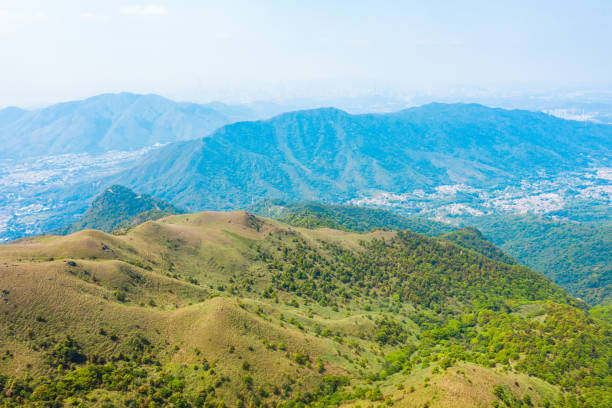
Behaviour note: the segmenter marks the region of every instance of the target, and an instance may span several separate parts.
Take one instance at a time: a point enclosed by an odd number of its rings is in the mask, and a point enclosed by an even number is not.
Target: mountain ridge
[[[249,207],[248,209],[259,216],[273,218],[290,225],[306,228],[315,228],[324,227],[349,231],[368,232],[377,229],[402,230],[406,229],[417,233],[421,233],[430,236],[435,236],[450,232],[456,228],[450,225],[422,218],[414,217],[408,218],[386,210],[344,205],[323,204],[315,202],[306,202],[288,203],[281,200],[266,200]]]
[[[0,140],[6,148],[0,153],[1,157],[25,157],[85,152],[94,154],[113,150],[136,150],[154,145],[197,138],[205,136],[217,128],[240,118],[253,118],[254,114],[246,108],[237,110],[227,105],[215,104],[200,104],[184,102],[176,102],[156,94],[138,94],[123,92],[116,94],[111,93],[97,95],[83,100],[63,102],[39,109],[27,110],[16,108],[6,108],[0,111]]]
[[[594,159],[608,160],[612,143],[612,126],[570,122],[540,113],[487,108],[479,105],[453,105],[435,104],[390,114],[352,115],[334,108],[318,109],[286,113],[264,121],[234,123],[221,128],[208,138],[184,142],[159,149],[138,165],[115,178],[117,182],[137,188],[195,211],[203,209],[228,209],[244,207],[253,199],[276,198],[291,201],[341,202],[369,192],[384,191],[401,194],[407,190],[434,185],[460,183],[488,186],[511,182],[517,183],[534,174],[521,163],[532,163],[540,171],[557,172],[589,165]],[[435,117],[441,115],[445,120],[436,123]],[[217,191],[224,191],[220,197]]]

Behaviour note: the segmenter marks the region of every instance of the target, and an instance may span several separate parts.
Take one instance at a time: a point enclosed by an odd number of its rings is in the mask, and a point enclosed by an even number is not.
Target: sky
[[[612,0],[561,1],[484,1],[254,0],[192,1],[74,0],[0,0],[0,107],[11,105],[30,107],[108,92],[126,91],[159,94],[179,100],[244,102],[249,100],[380,94],[400,96],[415,93],[431,94],[488,92],[509,94],[550,89],[612,89]]]

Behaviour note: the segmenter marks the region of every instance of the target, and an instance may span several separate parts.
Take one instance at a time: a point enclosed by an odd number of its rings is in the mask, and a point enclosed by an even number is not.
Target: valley
[[[609,219],[612,203],[612,167],[594,167],[551,176],[541,173],[519,181],[515,184],[501,184],[493,188],[485,189],[464,184],[442,185],[424,189],[418,189],[400,194],[385,192],[377,193],[369,197],[351,199],[346,203],[353,205],[386,208],[405,214],[417,214],[442,221],[455,224],[465,217],[474,217],[497,214],[526,214],[545,215],[555,219],[575,221],[596,221],[600,219]]]
[[[74,218],[85,211],[89,203],[76,197],[62,199],[54,198],[58,193],[72,186],[87,182],[93,182],[126,169],[154,148],[145,148],[134,151],[113,151],[101,154],[80,153],[19,159],[0,159],[0,243],[26,236],[44,233],[72,222]]]

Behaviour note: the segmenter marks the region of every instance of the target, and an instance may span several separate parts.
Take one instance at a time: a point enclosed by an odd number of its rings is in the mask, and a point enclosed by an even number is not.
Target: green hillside
[[[279,200],[267,200],[250,207],[250,210],[261,216],[274,218],[290,225],[307,228],[317,228],[324,227],[349,231],[366,232],[375,229],[385,228],[395,230],[408,230],[427,235],[434,236],[455,230],[454,226],[418,217],[405,217],[386,210],[346,205],[336,205],[311,202],[289,203]]]
[[[401,406],[458,407],[489,406],[608,407],[612,399],[610,391],[611,325],[588,312],[587,307],[538,274],[521,265],[507,264],[464,249],[447,240],[408,232],[381,231],[362,233],[324,229],[302,229],[242,212],[177,215],[143,223],[117,236],[87,229],[67,236],[41,236],[0,247],[0,393],[4,406],[172,406],[176,407],[309,406]]]
[[[387,210],[352,206],[315,203],[288,203],[278,200],[269,200],[257,204],[250,209],[263,216],[272,217],[291,225],[309,228],[325,227],[353,231],[368,231],[378,228],[401,230],[406,229],[432,236],[438,236],[497,260],[512,264],[517,260],[531,267],[590,304],[603,304],[612,302],[610,276],[612,276],[608,259],[612,258],[612,232],[607,224],[572,223],[547,219],[529,215],[469,217],[464,220],[464,224],[477,226],[487,233],[488,237],[512,256],[506,254],[478,230],[470,226],[458,229],[450,225],[422,218],[402,216]]]
[[[514,260],[486,239],[480,231],[472,227],[466,227],[441,235],[441,238],[443,238],[453,242],[465,248],[473,250],[487,257],[509,264],[513,264],[517,262]]]
[[[145,194],[138,194],[128,188],[118,185],[113,185],[96,197],[88,209],[81,218],[70,226],[60,229],[57,233],[70,233],[86,229],[96,229],[107,232],[111,232],[117,228],[128,228],[146,221],[158,219],[168,215],[181,213],[182,211],[170,204]]]
[[[609,222],[587,223],[576,223],[552,220],[530,215],[477,217],[465,220],[466,224],[475,226],[485,233],[499,247],[519,261],[542,273],[558,284],[564,287],[573,294],[592,304],[608,303],[612,302],[612,241],[612,226]]]

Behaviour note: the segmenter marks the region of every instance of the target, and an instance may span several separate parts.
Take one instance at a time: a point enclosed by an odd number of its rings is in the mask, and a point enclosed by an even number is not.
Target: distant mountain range
[[[44,156],[68,153],[84,153],[97,154],[113,150],[124,151],[135,150],[155,145],[200,138],[208,135],[221,126],[239,121],[267,118],[289,110],[295,110],[305,107],[320,106],[323,101],[297,100],[280,103],[261,101],[231,105],[219,102],[202,104],[174,101],[155,94],[136,94],[123,92],[116,94],[103,94],[80,100],[55,104],[41,109],[27,110],[16,107],[0,108],[0,142],[4,148],[0,152],[0,159]],[[332,101],[357,111],[372,108],[376,110],[393,110],[405,106],[405,102],[379,97],[372,97],[364,99],[346,98]]]
[[[432,104],[389,114],[352,115],[332,108],[286,113],[265,121],[241,122],[224,126],[209,137],[191,141],[174,143],[154,152],[133,168],[109,180],[152,194],[189,210],[242,208],[263,198],[277,198],[292,201],[309,200],[338,202],[382,192],[398,194],[434,186],[462,184],[484,188],[492,188],[575,170],[610,160],[612,148],[612,126],[562,120],[545,114],[516,110],[495,109],[473,104]]]
[[[13,107],[0,110],[0,143],[4,147],[0,152],[0,158],[26,157],[70,153],[100,153],[112,150],[134,150],[154,145],[198,138],[206,136],[219,127],[237,120],[253,119],[261,116],[244,106],[233,106],[217,103],[203,105],[192,103],[179,103],[157,95],[143,95],[127,93],[98,95],[84,100],[56,104],[49,107],[29,111]]]

